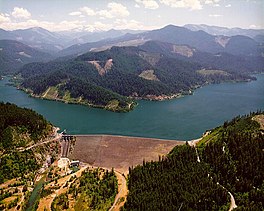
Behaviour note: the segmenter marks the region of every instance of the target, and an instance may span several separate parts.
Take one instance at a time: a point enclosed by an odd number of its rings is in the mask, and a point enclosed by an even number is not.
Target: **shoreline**
[[[105,137],[118,138],[135,139],[143,139],[157,141],[172,141],[186,143],[186,142],[191,145],[189,146],[195,146],[192,144],[198,144],[200,140],[206,136],[208,131],[205,132],[205,133],[198,137],[193,139],[186,140],[174,139],[165,138],[147,137],[141,136],[125,135],[103,134],[104,133],[96,134],[76,134],[66,133],[65,135],[80,137]]]
[[[75,101],[68,101],[61,98],[51,98],[39,95],[33,93],[32,90],[22,87],[20,83],[15,83],[15,81],[12,81],[12,85],[16,87],[17,89],[22,91],[29,95],[29,97],[36,98],[44,100],[59,102],[66,104],[72,104],[86,106],[92,108],[97,108],[116,113],[127,113],[134,110],[137,106],[138,104],[137,100],[154,101],[160,102],[163,101],[169,101],[175,99],[179,99],[189,95],[193,95],[196,90],[205,86],[212,84],[219,84],[213,82],[207,81],[207,82],[192,86],[189,90],[183,91],[180,92],[167,95],[163,94],[159,95],[148,95],[143,97],[133,96],[127,96],[127,98],[133,100],[133,102],[127,105],[127,108],[112,109],[107,107],[107,105],[105,106],[94,104],[87,102],[81,102],[77,100]],[[220,84],[223,83],[234,83],[249,82],[255,80],[253,79],[249,79],[245,80],[239,79],[241,80],[231,80],[221,81]],[[10,75],[11,79],[14,77]],[[259,74],[264,74],[262,73],[256,73]]]
[[[66,135],[80,137],[104,137],[119,138],[136,139],[143,139],[157,141],[172,141],[181,142],[185,142],[194,141],[192,140],[185,140],[171,139],[161,138],[149,137],[137,136],[121,135],[104,134],[64,134]],[[196,140],[195,138],[194,140]]]

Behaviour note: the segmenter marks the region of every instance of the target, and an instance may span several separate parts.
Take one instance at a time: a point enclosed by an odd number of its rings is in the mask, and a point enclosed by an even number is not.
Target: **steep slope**
[[[32,62],[43,61],[47,61],[52,58],[49,54],[39,51],[19,42],[11,40],[0,40],[0,73],[5,74],[9,74],[13,73],[25,64]]]
[[[222,46],[215,42],[215,37],[203,31],[191,31],[183,27],[180,27],[172,25],[169,25],[165,27],[160,29],[147,32],[143,35],[145,39],[164,41],[181,45],[188,45],[196,48],[202,51],[213,53],[215,53],[219,52],[223,50]]]
[[[254,40],[250,38],[245,36],[238,35],[230,38],[228,42],[225,46],[225,48],[226,52],[227,52],[234,55],[242,55],[255,56],[260,55],[258,51],[258,43]]]
[[[20,29],[12,31],[12,34],[16,36],[16,40],[18,41],[26,44],[33,48],[34,48],[47,52],[56,52],[63,49],[64,44],[70,39],[69,37],[58,34],[54,32],[51,32],[47,30],[40,27],[32,27],[34,28],[24,29]]]
[[[140,46],[139,45],[140,49],[150,52],[154,54],[161,53],[169,57],[191,62],[201,64],[203,68],[210,69],[218,69],[227,71],[229,73],[243,74],[247,74],[257,72],[264,72],[264,58],[260,56],[238,56],[226,53],[222,53],[212,54],[200,51],[194,48],[187,45],[178,45],[170,43],[166,43],[157,41],[149,41],[144,44]],[[228,48],[232,49],[232,45]]]
[[[136,105],[131,100],[104,88],[93,81],[94,80],[99,80],[100,76],[97,70],[93,65],[86,62],[70,61],[66,62],[61,62],[37,63],[32,63],[24,66],[21,70],[22,77],[24,78],[22,85],[30,93],[34,96],[48,99],[57,100],[69,103],[76,103],[102,108],[113,111],[125,112],[131,110]]]
[[[0,28],[0,40],[15,40],[16,38],[16,36],[10,32]]]
[[[0,151],[0,184],[4,182],[5,180],[10,179],[17,177],[20,177],[24,174],[31,174],[35,171],[40,167],[40,160],[42,160],[41,156],[33,153],[32,150],[22,150],[37,143],[40,143],[42,139],[45,139],[48,135],[52,134],[52,125],[48,122],[42,116],[31,110],[27,109],[20,108],[13,104],[5,103],[0,103]]]
[[[198,143],[198,147],[187,145],[177,146],[165,157],[161,158],[159,162],[143,162],[143,165],[130,168],[128,178],[128,185],[129,193],[126,202],[124,206],[124,210],[139,209],[161,210],[165,207],[169,210],[229,210],[237,207],[238,210],[263,210],[264,206],[264,188],[263,184],[264,178],[264,140],[263,131],[260,127],[260,124],[254,120],[258,116],[263,117],[263,113],[252,113],[249,115],[235,118],[229,122],[225,122],[224,125],[214,129]]]

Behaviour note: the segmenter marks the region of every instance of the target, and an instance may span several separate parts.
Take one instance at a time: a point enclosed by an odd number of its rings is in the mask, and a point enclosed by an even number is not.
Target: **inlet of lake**
[[[227,83],[207,85],[194,91],[194,95],[185,96],[181,98],[159,102],[138,100],[139,105],[132,111],[128,113],[115,113],[105,110],[92,108],[80,105],[66,104],[59,102],[38,99],[30,97],[25,93],[12,86],[7,85],[9,79],[5,78],[0,81],[0,101],[13,103],[21,107],[31,108],[41,114],[53,124],[61,128],[66,130],[68,134],[103,134],[120,135],[144,137],[149,137],[165,139],[186,140],[194,139],[201,136],[205,130],[210,129],[222,124],[224,121],[229,120],[238,115],[242,115],[259,109],[264,110],[264,74],[258,74],[256,81],[236,83]]]

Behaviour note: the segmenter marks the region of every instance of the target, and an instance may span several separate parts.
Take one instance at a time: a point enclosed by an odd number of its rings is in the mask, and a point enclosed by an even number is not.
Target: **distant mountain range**
[[[136,46],[150,40],[165,41],[171,43],[179,44],[184,45],[188,45],[194,47],[198,50],[205,52],[212,53],[216,53],[223,52],[232,54],[236,55],[253,56],[257,56],[262,55],[263,51],[263,46],[253,39],[246,36],[238,35],[230,37],[224,36],[217,36],[211,35],[203,31],[192,31],[183,27],[169,25],[165,27],[160,29],[145,32],[137,34],[127,34],[120,37],[101,41],[74,45],[60,51],[59,54],[62,56],[75,55],[79,55],[88,51],[95,50],[104,50],[113,46],[129,46],[133,45]]]
[[[84,48],[82,45],[87,45],[88,49],[101,47],[108,44],[114,45],[118,44],[122,46],[122,42],[133,41],[140,39],[141,40],[157,40],[180,44],[187,44],[197,48],[202,51],[213,52],[223,51],[223,47],[229,42],[230,37],[238,35],[252,38],[257,42],[263,42],[264,30],[251,29],[229,28],[214,26],[188,24],[183,27],[179,27],[171,25],[165,27],[157,30],[148,31],[132,30],[116,30],[112,29],[108,31],[93,32],[83,31],[71,31],[51,32],[40,27],[35,27],[27,29],[20,29],[12,31],[7,31],[0,28],[0,40],[16,40],[39,50],[54,54],[55,53],[59,52],[58,56],[71,54],[71,49],[78,49],[76,45],[80,45],[80,48]],[[83,51],[76,51],[77,54],[84,53]],[[100,41],[104,41],[101,44]]]
[[[70,35],[74,35],[75,38],[66,43],[67,48],[68,47],[75,44],[82,44],[86,43],[97,42],[101,40],[110,39],[116,38],[129,33],[132,34],[142,33],[144,31],[136,30],[118,30],[112,29],[108,31],[98,32],[81,32],[73,34],[65,33],[66,34]]]
[[[55,53],[65,48],[75,44],[81,44],[89,42],[94,42],[105,39],[109,39],[118,37],[123,35],[127,33],[131,33],[133,34],[138,33],[143,31],[127,30],[115,30],[113,29],[108,31],[94,32],[86,32],[88,31],[77,32],[66,31],[60,32],[51,32],[47,30],[40,27],[34,27],[32,28],[24,29],[20,29],[12,31],[7,31],[0,28],[0,40],[15,40],[23,43],[39,50],[51,53]]]
[[[38,27],[33,27],[35,28],[24,29],[20,29],[12,31],[6,31],[1,29],[0,34],[0,40],[15,40],[19,42],[21,42],[33,48],[47,52],[51,53],[58,52],[58,51],[63,49],[64,47],[64,43],[70,40],[70,38],[66,36],[58,34],[58,33],[48,31],[48,30]]]
[[[212,35],[216,35],[233,36],[240,35],[247,36],[253,38],[254,38],[259,35],[264,35],[264,29],[249,29],[235,28],[231,28],[215,26],[211,26],[203,24],[199,25],[191,24],[186,24],[188,25],[184,25],[184,27],[189,29],[193,31],[197,31],[201,30],[206,32]]]

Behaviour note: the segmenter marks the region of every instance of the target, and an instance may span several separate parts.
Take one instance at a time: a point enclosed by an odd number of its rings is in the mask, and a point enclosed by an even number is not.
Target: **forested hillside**
[[[137,104],[130,98],[158,100],[170,99],[181,94],[190,94],[192,90],[202,85],[209,83],[217,83],[225,81],[245,81],[253,79],[248,73],[261,71],[263,67],[259,68],[259,63],[245,61],[246,65],[244,69],[238,69],[240,60],[238,56],[216,56],[206,53],[202,53],[188,47],[175,45],[167,43],[155,42],[151,41],[137,47],[113,47],[107,50],[99,52],[91,52],[81,55],[76,58],[63,61],[58,60],[47,63],[33,63],[25,65],[20,71],[23,81],[20,87],[24,88],[34,96],[35,96],[72,103],[78,103],[106,109],[114,111],[130,111]]]
[[[69,187],[68,191],[57,196],[53,201],[51,205],[51,210],[54,211],[69,210],[67,209],[73,208],[73,210],[108,210],[113,202],[117,193],[118,182],[115,174],[113,170],[112,171],[104,170],[99,168],[97,169],[87,170],[83,172],[81,176],[77,178],[73,176],[72,180],[73,180],[71,184],[64,185]]]
[[[52,58],[50,54],[42,52],[22,43],[12,40],[0,40],[0,74],[12,74],[14,73],[25,64],[32,62],[36,62],[47,61],[51,59]]]
[[[161,210],[165,207],[169,210],[228,210],[230,205],[230,196],[229,191],[233,195],[237,206],[236,210],[264,210],[264,143],[263,126],[251,118],[254,118],[261,113],[251,113],[253,114],[235,118],[229,122],[225,122],[224,125],[213,130],[201,140],[196,148],[188,145],[180,146],[175,147],[168,156],[163,158],[158,162],[144,162],[143,165],[130,169],[129,173],[128,182],[129,194],[123,210]]]
[[[28,174],[34,174],[34,171],[38,169],[40,166],[39,160],[36,157],[31,149],[27,150],[23,150],[27,147],[37,143],[42,139],[46,138],[50,134],[52,133],[52,127],[50,123],[45,120],[42,116],[31,110],[17,107],[16,105],[7,103],[0,103],[0,171],[0,183],[4,182],[4,180],[24,176]],[[41,152],[44,153],[45,149]]]

